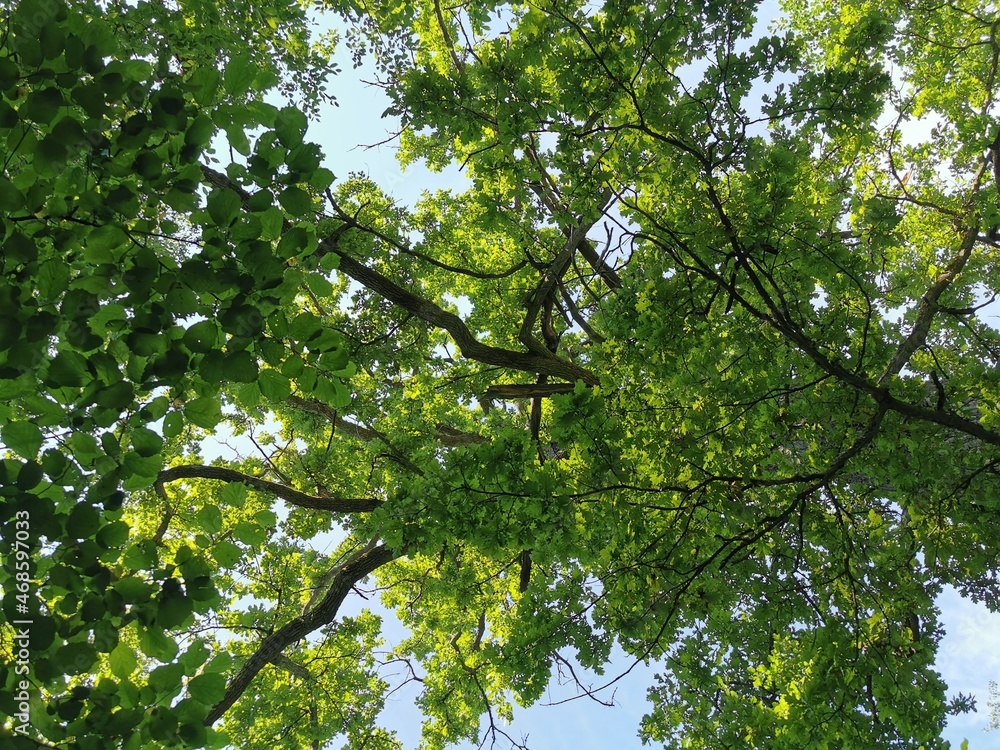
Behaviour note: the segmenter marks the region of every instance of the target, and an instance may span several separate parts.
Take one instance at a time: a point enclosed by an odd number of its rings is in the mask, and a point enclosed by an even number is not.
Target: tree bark
[[[495,384],[488,387],[484,395],[486,399],[521,399],[551,396],[550,395],[572,393],[575,385],[571,383],[531,383],[529,384]]]

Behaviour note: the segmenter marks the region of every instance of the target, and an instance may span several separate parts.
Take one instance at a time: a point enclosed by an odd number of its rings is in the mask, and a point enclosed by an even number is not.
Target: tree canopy
[[[15,748],[401,748],[380,714],[399,681],[419,683],[425,749],[468,742],[520,746],[511,707],[536,703],[555,674],[575,674],[581,699],[607,700],[584,674],[603,674],[614,648],[657,669],[639,737],[664,748],[942,748],[944,720],[970,703],[948,697],[933,664],[942,633],[934,598],[946,584],[995,611],[1000,605],[1000,334],[990,320],[1000,288],[1000,124],[996,101],[1000,43],[995,5],[978,0],[788,0],[772,26],[773,8],[754,3],[545,0],[526,3],[324,0],[342,35],[317,36],[306,8],[290,0],[14,0],[0,15],[0,461],[3,605],[0,728]],[[462,167],[470,187],[429,193],[405,206],[365,174],[333,175],[308,129],[326,95],[335,42],[376,63],[403,164]],[[224,426],[254,450],[206,459],[205,444]],[[404,624],[407,637],[390,649],[381,638],[387,608]]]

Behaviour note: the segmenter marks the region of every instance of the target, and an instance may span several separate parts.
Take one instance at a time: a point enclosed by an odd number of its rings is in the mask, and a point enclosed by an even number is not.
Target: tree
[[[21,1],[6,13],[0,46],[3,266],[0,327],[5,555],[3,708],[18,747],[225,747],[399,747],[379,722],[392,662],[421,685],[424,746],[503,739],[512,704],[537,702],[554,671],[603,670],[614,646],[661,669],[639,735],[667,747],[938,747],[946,714],[969,708],[965,698],[949,703],[933,662],[941,632],[933,599],[944,583],[997,609],[997,333],[985,317],[996,293],[1000,132],[994,101],[999,55],[994,15],[987,3],[788,2],[782,28],[765,32],[752,4],[609,3],[337,5],[356,56],[374,53],[396,117],[403,163],[462,164],[473,185],[403,207],[362,174],[336,180],[305,135],[330,67],[294,3]],[[342,607],[367,579],[408,629],[406,641],[383,653],[377,613]],[[199,444],[224,421],[258,447],[258,456],[205,463]],[[327,556],[308,543],[333,529],[343,541]],[[602,699],[581,676],[580,696]]]

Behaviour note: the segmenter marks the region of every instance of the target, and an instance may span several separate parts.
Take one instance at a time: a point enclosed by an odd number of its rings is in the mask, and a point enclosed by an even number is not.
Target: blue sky
[[[380,118],[388,103],[381,90],[361,84],[361,79],[372,77],[371,69],[354,70],[347,50],[343,46],[336,57],[342,71],[329,87],[341,106],[324,108],[320,117],[310,127],[308,138],[322,145],[327,155],[327,165],[340,179],[355,171],[364,172],[402,203],[411,204],[424,192],[444,188],[462,188],[464,181],[458,169],[433,174],[417,165],[401,170],[394,157],[395,149],[392,142],[368,149],[363,146],[382,141],[395,129],[394,121]],[[969,750],[1000,750],[1000,731],[984,733],[989,720],[987,685],[991,679],[1000,680],[1000,616],[989,613],[985,606],[962,599],[954,590],[947,590],[939,599],[946,634],[941,645],[937,666],[950,687],[950,694],[973,694],[978,698],[979,713],[952,718],[945,736],[957,749],[963,739],[969,739]],[[645,691],[656,669],[640,666],[614,686],[615,708],[606,708],[584,698],[560,705],[541,705],[517,711],[510,734],[517,739],[527,734],[533,748],[548,750],[604,750],[611,742],[622,748],[641,747],[636,735],[639,720],[646,710]],[[386,724],[398,731],[407,748],[415,748],[419,740],[420,713],[411,705],[416,690],[397,693],[385,712]],[[609,676],[629,668],[630,662],[621,658],[609,667]],[[555,686],[541,704],[567,697]]]

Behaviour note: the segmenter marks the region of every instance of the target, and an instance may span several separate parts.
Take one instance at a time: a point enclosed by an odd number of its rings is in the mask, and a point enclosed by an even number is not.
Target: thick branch
[[[356,498],[352,499],[333,497],[314,496],[284,485],[248,475],[232,469],[222,467],[198,465],[184,465],[161,471],[157,478],[158,484],[189,478],[200,478],[217,480],[227,482],[240,482],[254,489],[272,494],[298,507],[338,513],[371,512],[381,505],[381,501],[373,498]]]
[[[538,352],[517,352],[484,344],[477,339],[458,316],[443,309],[432,302],[410,292],[371,268],[361,263],[336,246],[335,238],[331,236],[321,244],[319,253],[332,252],[340,257],[339,270],[378,294],[424,321],[447,331],[452,337],[465,357],[488,365],[550,375],[571,381],[581,380],[589,385],[595,385],[600,381],[593,373],[573,363],[555,356]]]
[[[306,614],[292,620],[264,639],[230,683],[223,699],[213,708],[204,722],[206,726],[210,726],[220,719],[248,688],[255,677],[267,664],[279,660],[284,649],[321,627],[332,622],[347,595],[355,585],[379,567],[392,561],[396,554],[385,546],[369,546],[345,561],[320,603]]]
[[[545,271],[537,287],[529,299],[525,316],[519,334],[519,340],[532,351],[542,353],[548,350],[532,336],[532,331],[544,304],[551,296],[569,267],[579,245],[585,239],[592,223],[585,226],[574,227],[568,236],[563,248]]]
[[[384,433],[371,429],[345,419],[338,414],[337,410],[316,399],[307,399],[292,395],[286,400],[291,406],[302,410],[323,417],[329,421],[340,431],[348,436],[366,442],[377,439],[385,439]]]
[[[556,394],[573,393],[574,385],[570,383],[548,383],[544,384],[532,383],[530,384],[495,384],[488,387],[484,395],[487,399],[521,399],[550,396]]]
[[[620,277],[614,269],[605,262],[597,252],[590,240],[584,239],[579,246],[580,253],[597,274],[601,277],[609,289],[614,290],[619,290],[622,286],[622,282]]]

